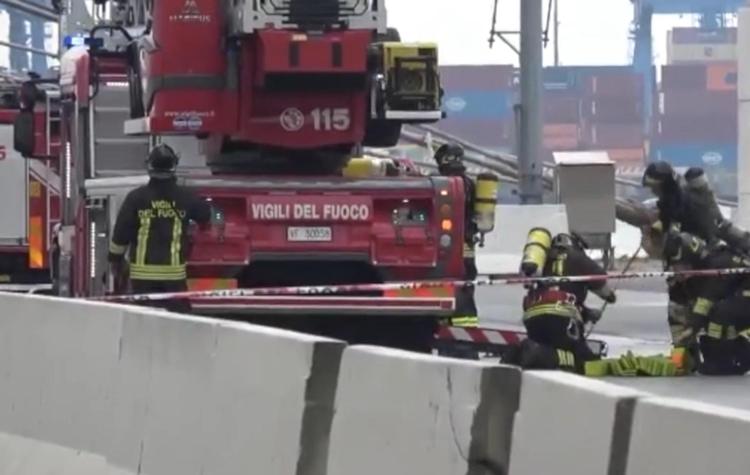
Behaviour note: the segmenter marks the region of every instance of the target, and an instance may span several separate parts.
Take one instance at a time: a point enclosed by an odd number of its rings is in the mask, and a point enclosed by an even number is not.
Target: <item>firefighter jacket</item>
[[[668,232],[675,227],[680,231],[693,234],[709,243],[714,243],[719,232],[718,224],[721,214],[717,210],[715,204],[700,193],[689,193],[682,187],[672,195],[660,198],[657,204],[659,215],[660,226],[663,232]]]
[[[542,315],[554,315],[581,320],[585,301],[589,290],[597,291],[603,289],[606,285],[606,280],[588,282],[562,283],[540,289],[531,289],[524,300],[524,320]],[[592,275],[606,275],[606,271],[597,263],[586,255],[584,251],[572,247],[551,249],[543,270],[543,276],[569,276]]]
[[[152,179],[148,184],[131,191],[126,197],[119,211],[110,245],[109,261],[116,261],[124,257],[125,252],[129,249],[130,277],[134,280],[148,280],[171,281],[186,279],[186,264],[188,240],[187,228],[191,220],[201,225],[207,224],[211,218],[211,210],[208,204],[187,189],[178,185],[175,180],[162,180]]]
[[[703,276],[690,278],[692,290],[695,292],[694,299],[690,313],[690,321],[695,330],[706,325],[711,310],[717,302],[734,295],[741,294],[750,289],[750,278],[743,274],[721,276]],[[699,268],[706,269],[726,269],[750,267],[750,259],[737,256],[729,248],[723,247],[714,250],[700,262]]]

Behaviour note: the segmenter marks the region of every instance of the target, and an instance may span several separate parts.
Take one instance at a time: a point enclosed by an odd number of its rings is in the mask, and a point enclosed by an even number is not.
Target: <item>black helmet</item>
[[[688,187],[695,189],[707,188],[709,185],[708,180],[703,169],[699,167],[691,167],[685,172],[684,177]]]
[[[642,182],[643,186],[650,187],[650,188],[661,187],[666,184],[676,182],[676,175],[674,170],[668,162],[658,161],[648,165],[643,175]]]
[[[164,144],[160,144],[151,151],[147,160],[147,165],[149,176],[156,178],[171,178],[175,176],[177,166],[179,162],[179,158],[173,149],[168,145]]]
[[[552,241],[552,245],[556,247],[565,248],[575,248],[583,251],[589,248],[588,243],[578,234],[574,232],[568,233],[560,233],[555,236]]]
[[[442,144],[435,153],[434,157],[439,169],[443,170],[460,171],[466,170],[463,164],[464,150],[460,145],[454,144]]]

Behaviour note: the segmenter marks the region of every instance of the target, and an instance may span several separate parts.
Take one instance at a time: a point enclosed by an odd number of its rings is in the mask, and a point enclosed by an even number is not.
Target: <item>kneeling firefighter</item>
[[[585,301],[589,290],[608,302],[614,303],[616,299],[615,293],[607,284],[606,279],[588,282],[563,283],[531,285],[523,302],[523,320],[528,337],[519,347],[510,351],[503,360],[507,363],[516,364],[528,369],[559,369],[586,374],[586,362],[600,359],[588,346],[584,336],[585,323],[596,323],[601,317],[601,310],[585,307]],[[588,246],[576,233],[556,235],[553,239],[548,229],[535,228],[530,231],[524,250],[521,272],[527,277],[554,276],[606,275],[606,271],[584,253]]]
[[[727,243],[732,251],[747,254],[750,250],[750,235],[723,217],[703,170],[698,167],[690,167],[681,178],[668,163],[659,161],[648,165],[643,177],[643,185],[651,189],[658,198],[659,220],[654,224],[654,228],[664,235],[669,233],[684,232],[692,234],[713,246],[721,240]],[[686,372],[691,372],[699,357],[693,330],[689,322],[690,316],[690,305],[694,297],[690,279],[678,279],[668,278],[669,301],[667,318],[672,338],[673,356],[679,367]],[[664,258],[665,270],[671,268]]]
[[[750,315],[747,311],[750,306],[750,276],[743,274],[720,276],[696,276],[689,279],[694,298],[688,319],[693,337],[697,339],[699,331],[706,330],[697,344],[702,360],[694,369],[703,374],[718,375],[741,375],[750,370]],[[685,232],[668,234],[664,249],[665,256],[675,270],[690,269],[733,269],[750,267],[750,260],[725,245],[710,246],[703,240],[694,235]]]
[[[461,146],[454,144],[444,144],[438,148],[434,156],[440,176],[458,176],[462,178],[464,184],[465,204],[464,218],[465,222],[463,250],[464,274],[464,280],[475,280],[478,274],[476,263],[475,247],[477,243],[482,243],[483,236],[494,229],[494,216],[499,182],[497,176],[490,174],[479,174],[476,184],[468,175],[464,163],[464,150]],[[456,289],[456,308],[454,316],[444,323],[452,326],[467,327],[478,327],[478,312],[475,300],[475,285],[468,285]]]

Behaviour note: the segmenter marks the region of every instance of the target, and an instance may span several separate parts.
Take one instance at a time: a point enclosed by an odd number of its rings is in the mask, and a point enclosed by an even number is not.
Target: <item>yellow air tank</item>
[[[495,212],[499,187],[499,179],[496,175],[489,173],[482,173],[477,176],[475,191],[474,217],[477,228],[482,237],[480,243],[482,246],[484,234],[491,232],[494,228],[495,224]]]
[[[350,159],[346,167],[342,170],[342,175],[347,178],[360,178],[383,177],[387,175],[387,166],[389,162],[392,163],[392,160],[366,156],[364,157],[358,157]]]
[[[544,267],[551,244],[552,236],[550,232],[544,228],[537,227],[530,230],[524,247],[523,258],[521,265],[521,272],[528,277],[541,275]]]

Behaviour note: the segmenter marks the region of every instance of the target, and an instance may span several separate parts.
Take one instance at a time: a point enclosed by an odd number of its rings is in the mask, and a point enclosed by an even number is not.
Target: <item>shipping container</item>
[[[439,68],[441,76],[441,83],[446,90],[454,89],[461,90],[486,91],[509,90],[514,87],[513,80],[515,73],[515,68],[511,65],[452,65],[450,66],[442,66]]]
[[[736,91],[738,81],[737,62],[728,62],[726,63],[713,63],[707,65],[707,89],[713,91]]]
[[[542,101],[543,111],[543,119],[544,123],[577,123],[580,119],[580,99],[575,97],[545,94]]]
[[[453,117],[449,117],[434,124],[438,129],[480,146],[497,150],[503,150],[508,151],[512,149],[515,142],[514,123],[512,120],[470,120],[460,119]]]
[[[587,122],[583,127],[581,141],[587,148],[608,149],[630,148],[643,147],[644,139],[643,127],[641,123],[625,124],[600,124]]]
[[[708,29],[698,28],[678,27],[672,29],[671,39],[674,44],[737,44],[737,28],[731,28]]]
[[[482,91],[466,90],[446,89],[443,99],[443,105],[447,115],[450,117],[472,120],[504,120],[513,116],[513,94],[507,91]]]
[[[610,160],[619,164],[626,163],[631,165],[642,163],[645,159],[645,151],[643,147],[633,147],[635,148],[613,149],[606,150],[609,156]]]
[[[631,73],[615,75],[598,75],[587,78],[585,82],[585,93],[590,96],[597,96],[595,97],[607,96],[641,98],[643,95],[643,77],[639,74]]]
[[[711,142],[735,142],[737,138],[737,117],[695,117],[673,116],[660,116],[656,122],[656,131],[655,135],[659,142],[664,143],[686,141]]]
[[[733,44],[710,45],[692,44],[668,44],[667,53],[667,64],[672,65],[688,63],[702,63],[718,61],[720,62],[731,61],[736,61],[737,57],[737,47]]]
[[[660,160],[667,161],[675,167],[702,167],[709,177],[730,174],[736,174],[738,151],[737,144],[729,142],[707,143],[684,142],[674,143],[659,142],[653,144],[651,160]],[[722,185],[726,193],[726,185]]]
[[[552,151],[567,151],[579,149],[579,142],[577,134],[572,136],[545,136],[543,140],[543,147]]]
[[[558,123],[554,124],[545,124],[543,127],[543,137],[558,137],[560,136],[575,137],[577,138],[579,134],[579,127],[577,123]]]
[[[548,91],[561,91],[565,90],[572,91],[584,91],[587,78],[594,76],[623,75],[632,74],[632,66],[562,66],[560,67],[547,67],[543,69],[543,79],[544,89]]]
[[[738,103],[736,91],[705,91],[671,90],[671,91],[659,93],[659,115],[676,117],[731,118],[737,119]]]
[[[614,97],[601,97],[582,101],[582,115],[584,119],[591,123],[614,124],[628,124],[637,123],[642,120],[643,109],[643,105],[640,99],[633,97]]]
[[[665,92],[676,89],[701,90],[706,89],[707,79],[707,69],[705,65],[702,64],[698,65],[666,65],[662,66],[661,79],[661,90]]]

